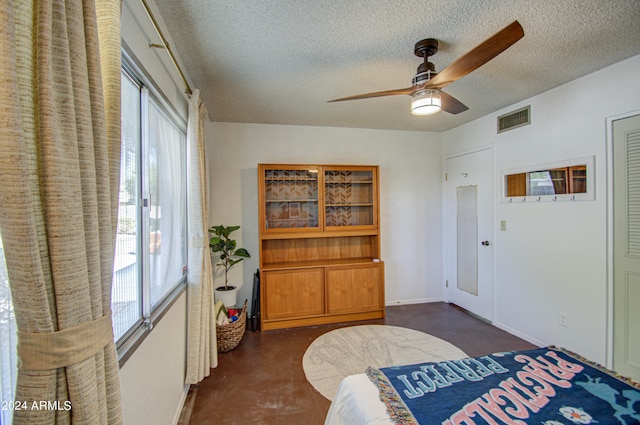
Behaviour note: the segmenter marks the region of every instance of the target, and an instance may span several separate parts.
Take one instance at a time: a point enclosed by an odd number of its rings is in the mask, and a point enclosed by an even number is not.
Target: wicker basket
[[[245,300],[244,305],[239,311],[239,317],[237,321],[224,325],[216,325],[217,344],[218,352],[228,352],[235,348],[240,342],[245,332],[246,326],[246,320],[247,300]]]

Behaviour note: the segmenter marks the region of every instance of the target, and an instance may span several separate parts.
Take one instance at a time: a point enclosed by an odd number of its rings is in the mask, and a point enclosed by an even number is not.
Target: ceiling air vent
[[[531,123],[530,110],[531,108],[529,104],[528,106],[522,108],[500,116],[497,119],[497,132],[499,133],[503,132],[527,125]]]

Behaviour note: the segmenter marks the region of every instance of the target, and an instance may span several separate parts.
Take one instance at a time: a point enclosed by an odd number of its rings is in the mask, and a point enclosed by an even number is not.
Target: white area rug
[[[313,341],[307,349],[303,357],[303,368],[307,379],[325,398],[332,400],[341,380],[348,375],[364,373],[368,366],[378,368],[396,365],[404,365],[435,361],[454,360],[468,357],[464,352],[446,341],[422,332],[406,328],[382,325],[361,325],[334,330],[322,335]]]

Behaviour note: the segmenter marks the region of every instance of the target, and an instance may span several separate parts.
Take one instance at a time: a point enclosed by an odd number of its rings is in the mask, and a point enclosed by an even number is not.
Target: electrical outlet
[[[559,313],[559,325],[564,327],[568,327],[568,314],[566,313]]]
[[[502,231],[506,231],[507,229],[507,224],[506,220],[501,220],[500,223],[500,230]]]

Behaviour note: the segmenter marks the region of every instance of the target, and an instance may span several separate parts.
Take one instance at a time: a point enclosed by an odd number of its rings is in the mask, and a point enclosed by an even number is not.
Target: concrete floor
[[[331,402],[317,392],[306,380],[302,366],[302,358],[309,344],[320,335],[337,328],[359,324],[382,324],[405,327],[421,331],[443,339],[457,346],[470,356],[478,356],[495,352],[537,348],[531,344],[473,317],[455,306],[444,303],[428,303],[387,307],[386,319],[262,332],[247,331],[239,346],[230,352],[219,354],[219,366],[201,383],[192,387],[184,407],[180,425],[240,424],[245,425],[298,425],[322,425]]]

